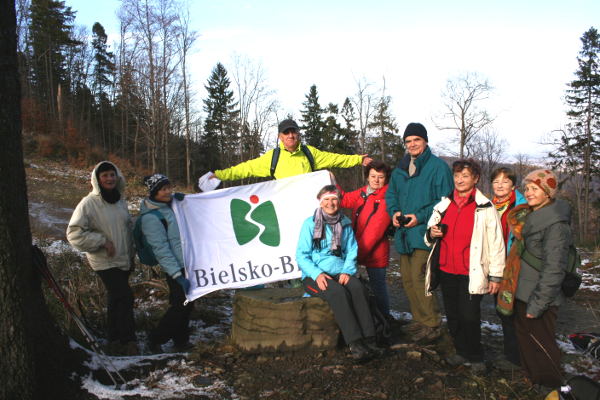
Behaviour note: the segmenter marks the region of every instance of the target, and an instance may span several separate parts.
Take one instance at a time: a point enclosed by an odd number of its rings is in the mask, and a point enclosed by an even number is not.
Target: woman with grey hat
[[[156,328],[151,331],[149,339],[150,350],[154,352],[162,352],[161,345],[172,339],[176,351],[184,351],[189,349],[193,346],[189,343],[189,317],[193,306],[191,302],[184,305],[186,295],[190,288],[190,283],[185,276],[185,271],[179,229],[175,215],[171,207],[173,199],[177,201],[183,200],[183,194],[179,193],[172,194],[172,185],[166,176],[159,174],[155,174],[144,178],[144,183],[148,188],[149,196],[142,201],[140,208],[141,229],[158,262],[165,274],[167,283],[170,291],[169,298],[170,306]]]
[[[125,180],[119,169],[110,161],[103,161],[96,165],[91,174],[92,191],[79,202],[71,218],[67,230],[67,238],[70,244],[78,250],[86,253],[90,266],[100,277],[106,289],[107,295],[107,334],[109,342],[108,351],[114,354],[136,354],[137,350],[133,310],[134,297],[128,282],[133,265],[134,252],[132,234],[132,226],[127,204],[124,198]]]

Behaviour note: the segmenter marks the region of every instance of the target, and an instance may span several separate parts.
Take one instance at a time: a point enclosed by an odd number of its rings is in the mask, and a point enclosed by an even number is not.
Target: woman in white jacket
[[[128,280],[133,264],[134,251],[132,233],[132,224],[127,205],[123,195],[125,180],[118,168],[112,162],[105,161],[98,163],[91,174],[92,191],[79,202],[71,218],[67,230],[67,238],[71,245],[80,251],[85,252],[91,267],[100,277],[107,291],[107,321],[109,348],[114,353],[132,354],[137,352],[133,310],[133,295]]]
[[[452,365],[469,364],[474,373],[482,373],[485,369],[481,339],[481,320],[480,305],[483,295],[497,293],[502,278],[505,260],[504,240],[499,216],[491,202],[475,187],[479,179],[481,169],[473,159],[454,161],[452,168],[455,188],[449,197],[445,197],[434,207],[425,238],[426,244],[434,246],[427,264],[425,287],[428,295],[440,283],[447,320],[448,328],[453,340],[456,353],[446,359]]]

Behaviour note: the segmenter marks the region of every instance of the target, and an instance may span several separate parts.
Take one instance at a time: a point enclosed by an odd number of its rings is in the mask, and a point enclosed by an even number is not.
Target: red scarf
[[[514,189],[510,194],[507,200],[500,202],[495,195],[492,201],[500,215],[501,219],[501,224],[504,238],[505,246],[506,247],[508,243],[508,239],[510,231],[508,227],[508,218],[507,218],[509,211],[513,208],[516,201],[516,195]]]

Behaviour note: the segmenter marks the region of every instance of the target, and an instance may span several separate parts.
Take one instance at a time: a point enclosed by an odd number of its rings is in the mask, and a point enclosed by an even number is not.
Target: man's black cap
[[[288,119],[284,120],[279,124],[278,129],[279,133],[285,132],[288,129],[293,128],[297,131],[299,131],[299,127],[297,123],[293,120],[291,119]]]

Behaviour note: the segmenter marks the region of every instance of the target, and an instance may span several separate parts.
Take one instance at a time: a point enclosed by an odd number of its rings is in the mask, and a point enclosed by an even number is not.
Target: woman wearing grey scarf
[[[297,262],[302,272],[302,282],[307,294],[322,298],[328,302],[332,310],[353,358],[357,360],[363,360],[381,354],[375,343],[375,331],[365,288],[355,276],[358,247],[355,239],[350,220],[339,212],[340,204],[340,193],[334,185],[327,185],[318,192],[319,207],[312,216],[305,220],[300,234],[296,256]]]

